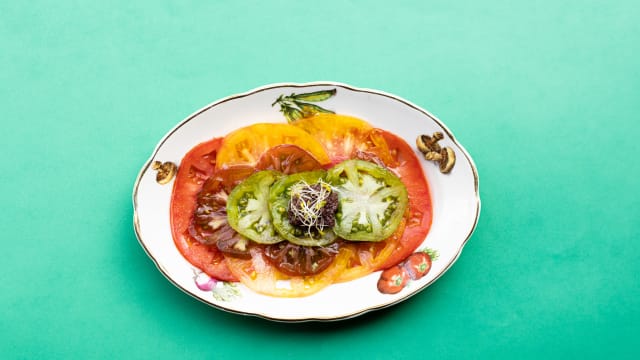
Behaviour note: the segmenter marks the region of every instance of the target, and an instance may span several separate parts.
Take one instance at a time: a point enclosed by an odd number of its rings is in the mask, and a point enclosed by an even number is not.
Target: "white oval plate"
[[[399,97],[379,91],[357,88],[336,82],[320,82],[301,84],[273,84],[219,100],[205,107],[183,120],[162,139],[142,169],[136,181],[133,194],[135,231],[140,243],[165,277],[186,293],[210,305],[223,310],[281,321],[333,320],[349,318],[400,302],[422,290],[439,278],[457,259],[476,226],[480,210],[478,174],[472,159],[442,122],[425,110]],[[436,164],[425,160],[422,166],[430,186],[433,211],[432,227],[420,248],[430,248],[437,253],[429,273],[421,279],[409,283],[401,292],[391,295],[379,293],[376,286],[380,271],[346,283],[333,284],[313,295],[299,298],[277,298],[257,294],[240,284],[219,282],[210,290],[201,290],[196,283],[206,282],[208,278],[184,259],[174,245],[170,228],[169,211],[172,183],[160,186],[155,179],[156,174],[151,165],[155,161],[179,163],[184,155],[194,146],[215,137],[223,136],[238,128],[258,122],[286,122],[278,106],[270,105],[281,95],[305,93],[337,88],[336,95],[322,102],[321,106],[339,113],[364,119],[374,126],[397,134],[414,147],[416,137],[420,134],[431,134],[439,130],[445,135],[439,144],[453,148],[457,159],[455,166],[449,174],[440,173]]]

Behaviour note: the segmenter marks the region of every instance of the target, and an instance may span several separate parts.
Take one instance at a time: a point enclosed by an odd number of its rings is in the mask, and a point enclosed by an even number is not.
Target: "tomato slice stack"
[[[217,152],[222,144],[222,139],[218,138],[198,145],[188,152],[182,160],[174,184],[170,209],[170,219],[173,239],[178,249],[189,262],[211,276],[224,281],[236,281],[237,279],[230,271],[226,264],[225,258],[215,245],[207,245],[196,240],[189,230],[192,225],[194,215],[197,205],[197,198],[205,183],[214,173],[215,169]]]
[[[261,156],[268,150],[276,146],[284,144],[295,145],[309,153],[322,164],[329,163],[329,158],[323,147],[319,141],[308,133],[299,128],[288,124],[270,123],[259,123],[241,128],[229,134],[225,137],[216,159],[217,168],[222,168],[233,165],[244,164],[254,166],[259,161]]]
[[[421,170],[421,165],[413,150],[404,140],[389,132],[374,128],[365,121],[351,117],[332,114],[320,114],[312,117],[301,119],[292,124],[257,124],[239,129],[222,138],[217,138],[198,145],[186,154],[181,163],[175,180],[170,210],[172,233],[177,248],[188,261],[214,278],[225,281],[239,281],[258,293],[281,297],[296,297],[310,295],[333,283],[353,280],[375,271],[393,266],[409,256],[422,242],[430,229],[432,212],[428,184]],[[212,227],[207,227],[209,204],[202,205],[203,199],[210,199],[213,195],[201,193],[214,186],[225,194],[254,171],[273,170],[289,174],[326,168],[347,159],[362,159],[385,167],[400,177],[407,190],[409,205],[398,229],[385,240],[377,242],[358,242],[338,240],[330,251],[322,249],[289,249],[287,244],[261,245],[250,243],[238,254],[218,244],[203,241],[202,236],[212,234]],[[311,254],[323,264],[320,272],[309,272],[304,262]],[[225,235],[233,245],[242,237],[238,234],[229,232]],[[228,224],[219,224],[216,219],[213,230],[229,231]],[[287,253],[297,255],[285,257]]]

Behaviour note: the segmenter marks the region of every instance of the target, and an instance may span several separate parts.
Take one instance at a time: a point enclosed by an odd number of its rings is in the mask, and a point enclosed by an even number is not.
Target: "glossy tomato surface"
[[[340,163],[328,171],[328,180],[340,197],[334,230],[336,234],[344,239],[354,241],[382,241],[395,232],[404,214],[407,204],[407,191],[401,180],[392,172],[387,169],[372,162],[356,159],[351,159]]]
[[[352,158],[355,153],[364,146],[364,140],[369,132],[373,128],[370,124],[363,120],[349,116],[333,114],[320,114],[315,116],[298,120],[293,125],[312,135],[324,148],[330,159],[333,164]]]
[[[405,260],[424,240],[431,224],[432,210],[428,184],[424,176],[420,162],[413,150],[404,140],[389,132],[374,128],[363,120],[332,114],[323,114],[307,119],[301,119],[293,125],[283,124],[258,124],[237,130],[223,139],[215,139],[194,147],[183,159],[177,175],[172,198],[171,213],[172,231],[177,247],[187,260],[217,280],[240,281],[253,290],[266,295],[292,297],[309,295],[332,283],[353,280],[378,270],[391,268]],[[218,224],[209,211],[220,204],[205,201],[216,198],[215,191],[227,194],[251,174],[261,170],[272,170],[292,174],[334,166],[345,159],[361,159],[384,167],[399,177],[406,188],[408,200],[407,208],[395,231],[382,241],[355,241],[340,240],[333,245],[331,251],[317,248],[310,252],[295,244],[295,252],[287,241],[279,245],[258,245],[239,235],[225,222],[221,234],[206,226]],[[265,139],[255,139],[255,133],[268,134]],[[284,282],[286,288],[277,287]]]
[[[229,258],[228,262],[230,270],[243,284],[254,291],[268,296],[285,297],[298,297],[311,295],[336,282],[336,280],[343,272],[352,254],[348,251],[344,250],[339,252],[327,267],[319,273],[307,276],[292,276],[278,269],[278,267],[271,264],[265,253],[263,248],[257,247],[252,247],[251,252],[252,258],[248,260],[233,258]]]
[[[202,243],[193,237],[189,230],[194,220],[194,213],[197,207],[197,198],[205,183],[214,173],[215,169],[217,152],[222,144],[222,138],[218,138],[202,143],[196,146],[186,154],[180,163],[174,184],[170,207],[170,218],[172,234],[176,246],[182,255],[192,264],[214,278],[229,281],[237,281],[236,277],[229,271],[224,256],[213,242],[209,244]]]
[[[217,167],[222,168],[231,165],[243,164],[248,165],[255,166],[266,151],[276,146],[287,144],[298,146],[308,152],[318,161],[322,164],[329,163],[329,158],[322,146],[312,135],[293,125],[276,123],[259,123],[241,128],[225,136],[217,156]]]
[[[433,210],[428,182],[424,175],[420,161],[411,147],[403,139],[388,131],[380,131],[386,141],[390,152],[393,156],[396,165],[388,168],[397,174],[407,189],[409,201],[409,205],[406,216],[406,225],[404,233],[390,257],[379,267],[383,269],[395,265],[410,255],[425,239],[431,226]]]
[[[308,171],[322,169],[322,164],[309,152],[296,145],[288,144],[281,144],[273,147],[265,151],[260,157],[255,167],[258,170],[272,170],[280,172],[284,174],[291,174]]]

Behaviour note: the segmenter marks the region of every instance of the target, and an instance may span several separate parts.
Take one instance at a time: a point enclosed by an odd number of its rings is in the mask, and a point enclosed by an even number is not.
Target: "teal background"
[[[0,358],[305,358],[406,359],[429,358],[637,358],[640,328],[639,161],[640,61],[640,4],[636,1],[397,1],[325,1],[321,2],[251,1],[5,1],[0,1],[0,50],[1,178]],[[225,313],[190,298],[165,280],[138,243],[133,231],[131,194],[137,174],[162,136],[190,113],[219,98],[273,82],[302,82],[332,80],[394,93],[428,109],[445,122],[471,154],[479,170],[482,210],[478,227],[456,264],[435,284],[402,304],[344,322],[285,324]]]

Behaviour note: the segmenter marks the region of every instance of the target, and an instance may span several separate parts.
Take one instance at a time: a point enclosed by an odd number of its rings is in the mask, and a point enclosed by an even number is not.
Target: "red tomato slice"
[[[408,191],[409,203],[406,219],[406,227],[403,235],[392,254],[378,269],[388,268],[400,262],[414,252],[419,245],[423,242],[429,231],[432,220],[432,205],[428,183],[423,173],[421,164],[413,149],[402,139],[396,135],[384,130],[380,130],[382,135],[386,141],[390,152],[393,156],[397,166],[388,167],[397,174],[405,185]]]
[[[170,218],[172,235],[177,248],[184,257],[192,264],[214,278],[225,281],[237,281],[236,277],[229,271],[224,256],[215,245],[205,245],[194,239],[189,232],[197,202],[197,197],[207,179],[214,173],[217,151],[221,147],[222,138],[217,138],[210,141],[199,144],[187,153],[182,160],[175,178],[170,207]]]

